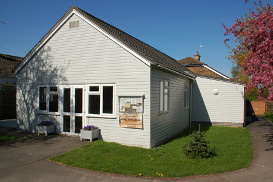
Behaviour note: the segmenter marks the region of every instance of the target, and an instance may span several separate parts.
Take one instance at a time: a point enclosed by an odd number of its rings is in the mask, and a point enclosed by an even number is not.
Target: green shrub
[[[185,146],[184,151],[187,156],[187,157],[194,158],[207,158],[211,157],[215,155],[215,151],[209,146],[209,142],[205,140],[205,133],[203,132],[197,131],[193,131],[193,133],[189,136],[193,137],[193,140],[189,142],[189,144]]]

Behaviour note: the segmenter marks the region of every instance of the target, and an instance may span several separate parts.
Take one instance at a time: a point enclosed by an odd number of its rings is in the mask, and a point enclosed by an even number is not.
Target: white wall
[[[157,146],[180,133],[189,126],[189,116],[190,110],[184,108],[184,91],[185,85],[190,85],[190,80],[182,76],[177,75],[160,71],[156,69],[152,69],[151,76],[151,147]],[[169,113],[159,113],[160,83],[160,79],[165,79],[169,80],[170,87],[169,92]]]
[[[244,86],[240,84],[228,81],[218,80],[220,79],[214,79],[203,77],[197,77],[196,81],[193,85],[192,113],[192,121],[218,122],[222,122],[243,123],[244,121]],[[216,88],[219,92],[218,95],[214,95],[214,91]]]
[[[24,68],[18,75],[18,80],[19,84],[18,91],[18,121],[22,128],[27,129],[31,124],[34,128],[36,122],[40,121],[40,116],[37,112],[38,108],[38,85],[74,85],[72,84],[83,85],[97,83],[112,83],[116,85],[116,118],[112,119],[106,118],[87,118],[86,124],[92,124],[97,126],[101,129],[101,133],[104,140],[109,141],[117,142],[122,144],[140,146],[150,148],[150,67],[145,64],[101,33],[74,14],[51,39],[46,44],[32,60]],[[144,129],[119,128],[119,115],[118,117],[119,107],[118,96],[124,95],[136,96],[145,95],[144,104],[143,125]],[[80,20],[79,28],[69,29],[69,21],[76,21]],[[59,116],[56,119],[60,125]],[[49,116],[54,119],[55,116]]]

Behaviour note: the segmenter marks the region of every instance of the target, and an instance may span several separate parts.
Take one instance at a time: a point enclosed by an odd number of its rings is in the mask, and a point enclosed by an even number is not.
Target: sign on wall
[[[128,128],[132,128],[141,129],[143,128],[143,97],[123,96],[125,97],[119,97],[119,102],[120,106],[119,115],[120,127]]]

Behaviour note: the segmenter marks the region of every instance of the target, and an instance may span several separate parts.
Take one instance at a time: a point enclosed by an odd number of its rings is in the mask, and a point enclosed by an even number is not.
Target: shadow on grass
[[[186,137],[187,137],[192,134],[193,131],[197,131],[199,130],[199,126],[197,123],[196,125],[192,125],[190,128],[186,129],[179,134],[171,138],[163,143],[159,146],[158,147],[162,146],[175,140],[180,139]],[[200,131],[203,132],[204,130],[205,134],[211,127],[211,125],[204,125],[200,124]]]

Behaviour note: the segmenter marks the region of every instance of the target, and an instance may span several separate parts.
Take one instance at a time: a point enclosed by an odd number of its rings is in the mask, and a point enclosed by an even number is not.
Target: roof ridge
[[[174,65],[169,65],[169,67],[175,67],[181,72],[186,73],[183,71],[188,71],[188,70],[185,66],[178,63],[175,59],[155,48],[148,44],[129,34],[110,24],[100,19],[77,7],[73,6],[75,10],[80,11],[80,13],[84,14],[87,18],[105,31],[113,36],[127,46],[130,46],[139,51],[138,54],[143,54],[148,57],[150,58],[147,60],[153,64],[159,65],[161,64],[165,66],[165,68],[167,64],[166,61],[171,63]],[[157,63],[161,60],[159,59],[164,59],[161,63]],[[149,51],[149,50],[149,49],[154,51],[155,52]],[[128,44],[130,45],[126,45],[126,43]],[[183,69],[181,67],[182,65]]]
[[[168,57],[172,58],[176,63],[176,60],[168,55],[159,50],[148,44],[133,36],[114,26],[100,19],[93,15],[92,15],[89,13],[83,10],[82,9],[75,6],[71,6],[73,7],[75,7],[73,8],[77,10],[77,9],[83,12],[89,16],[91,16],[101,22],[106,24],[107,25],[116,29],[120,31],[120,32],[125,34],[129,36],[134,39],[135,39],[140,42],[150,47],[151,48],[152,48]]]
[[[119,29],[112,25],[111,25],[100,19],[75,6],[71,6],[70,8],[57,22],[29,52],[26,56],[24,60],[16,69],[17,72],[21,70],[21,69],[28,61],[31,57],[35,50],[39,48],[43,45],[43,41],[47,40],[48,36],[52,36],[51,33],[56,30],[66,17],[75,11],[76,11],[83,16],[89,21],[95,24],[96,26],[107,34],[107,36],[110,36],[123,45],[147,61],[152,65],[160,66],[170,71],[174,71],[175,72],[192,78],[191,71],[189,70],[183,65],[179,63],[173,58],[144,42]]]

